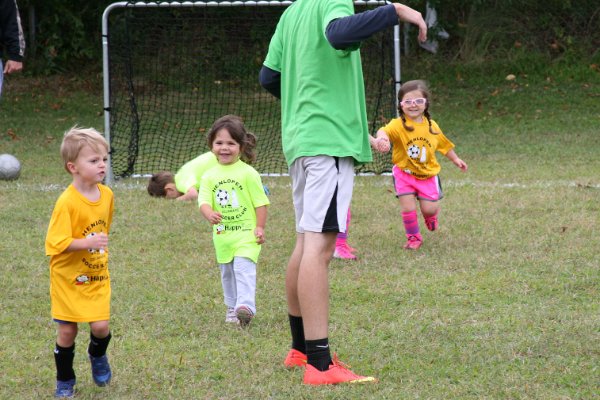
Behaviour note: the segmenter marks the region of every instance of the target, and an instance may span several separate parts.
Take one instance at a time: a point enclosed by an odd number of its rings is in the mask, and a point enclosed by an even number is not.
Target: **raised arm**
[[[427,25],[419,12],[399,3],[390,4],[342,18],[335,19],[329,23],[326,29],[326,36],[331,45],[336,49],[344,49],[355,46],[370,37],[374,34],[392,26],[397,25],[399,20],[417,25],[419,29],[419,40],[423,42],[427,39]]]

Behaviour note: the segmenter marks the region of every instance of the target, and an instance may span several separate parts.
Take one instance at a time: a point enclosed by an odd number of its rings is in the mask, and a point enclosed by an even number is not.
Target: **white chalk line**
[[[525,190],[536,189],[561,188],[575,188],[600,190],[600,183],[596,182],[568,180],[535,181],[525,183],[519,182],[482,181],[464,180],[455,180],[445,179],[443,183],[444,188],[453,187],[470,187],[500,189],[521,189]],[[24,184],[18,181],[0,181],[0,191],[11,190],[38,192],[59,192],[64,190],[66,186],[58,184]],[[124,181],[116,181],[111,187],[116,190],[146,190],[148,180],[128,179]],[[285,176],[283,180],[279,183],[279,177],[270,177],[268,182],[270,187],[291,187],[289,176]],[[379,179],[375,182],[374,186],[392,186],[388,176],[386,179]],[[367,185],[362,182],[363,178],[355,181],[355,187],[363,187]]]

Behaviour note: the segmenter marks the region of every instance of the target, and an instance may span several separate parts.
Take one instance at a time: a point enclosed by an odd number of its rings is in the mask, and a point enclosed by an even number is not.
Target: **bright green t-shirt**
[[[360,54],[357,48],[349,50],[335,50],[328,41],[325,34],[328,23],[334,19],[355,14],[352,0],[296,0],[283,14],[272,37],[264,65],[281,73],[282,146],[288,166],[297,158],[304,156],[326,155],[343,157],[352,156],[357,163],[372,162],[372,153],[369,145],[364,86]]]
[[[218,161],[213,153],[209,151],[184,164],[177,172],[174,178],[177,190],[182,193],[186,193],[190,187],[194,186],[198,190],[202,176],[207,170],[217,165]]]
[[[256,170],[242,161],[229,165],[218,165],[206,172],[202,178],[198,200],[199,205],[206,204],[210,205],[212,209],[223,214],[221,223],[213,226],[213,238],[218,264],[230,263],[234,256],[247,257],[256,263],[262,246],[257,244],[254,232],[256,225],[256,208],[270,204],[264,190],[260,176]]]

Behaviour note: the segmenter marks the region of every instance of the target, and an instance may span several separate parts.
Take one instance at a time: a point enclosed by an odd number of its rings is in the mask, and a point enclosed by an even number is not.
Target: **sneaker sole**
[[[351,380],[337,382],[333,383],[329,382],[322,382],[324,383],[318,382],[302,382],[306,385],[317,386],[329,385],[350,384],[358,384],[373,383],[377,383],[379,379],[372,377],[362,377],[362,378]]]
[[[333,256],[333,258],[338,259],[350,260],[355,261],[357,260],[357,257],[353,255],[352,257],[346,257],[342,256],[339,254],[338,253],[334,253]]]

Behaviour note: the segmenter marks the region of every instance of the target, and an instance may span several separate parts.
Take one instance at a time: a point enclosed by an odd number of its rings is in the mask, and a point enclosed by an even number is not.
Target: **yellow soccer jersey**
[[[408,126],[415,127],[412,132],[405,129],[400,118],[394,119],[381,129],[386,132],[393,147],[392,161],[397,167],[406,172],[411,174],[418,179],[426,179],[439,174],[441,167],[435,156],[435,152],[438,151],[444,155],[449,151],[454,148],[454,144],[445,136],[435,121],[431,120],[433,132],[439,132],[439,134],[433,134],[429,132],[429,126],[426,118],[420,123],[416,122],[406,117]]]
[[[106,186],[99,184],[100,196],[98,201],[92,202],[82,195],[71,185],[61,194],[56,203],[48,228],[45,244],[46,255],[50,256],[50,290],[52,318],[72,322],[90,322],[110,319],[110,301],[111,291],[108,264],[108,250],[96,250],[92,249],[70,252],[64,252],[74,239],[82,239],[102,232],[109,235],[114,206],[113,191]]]

